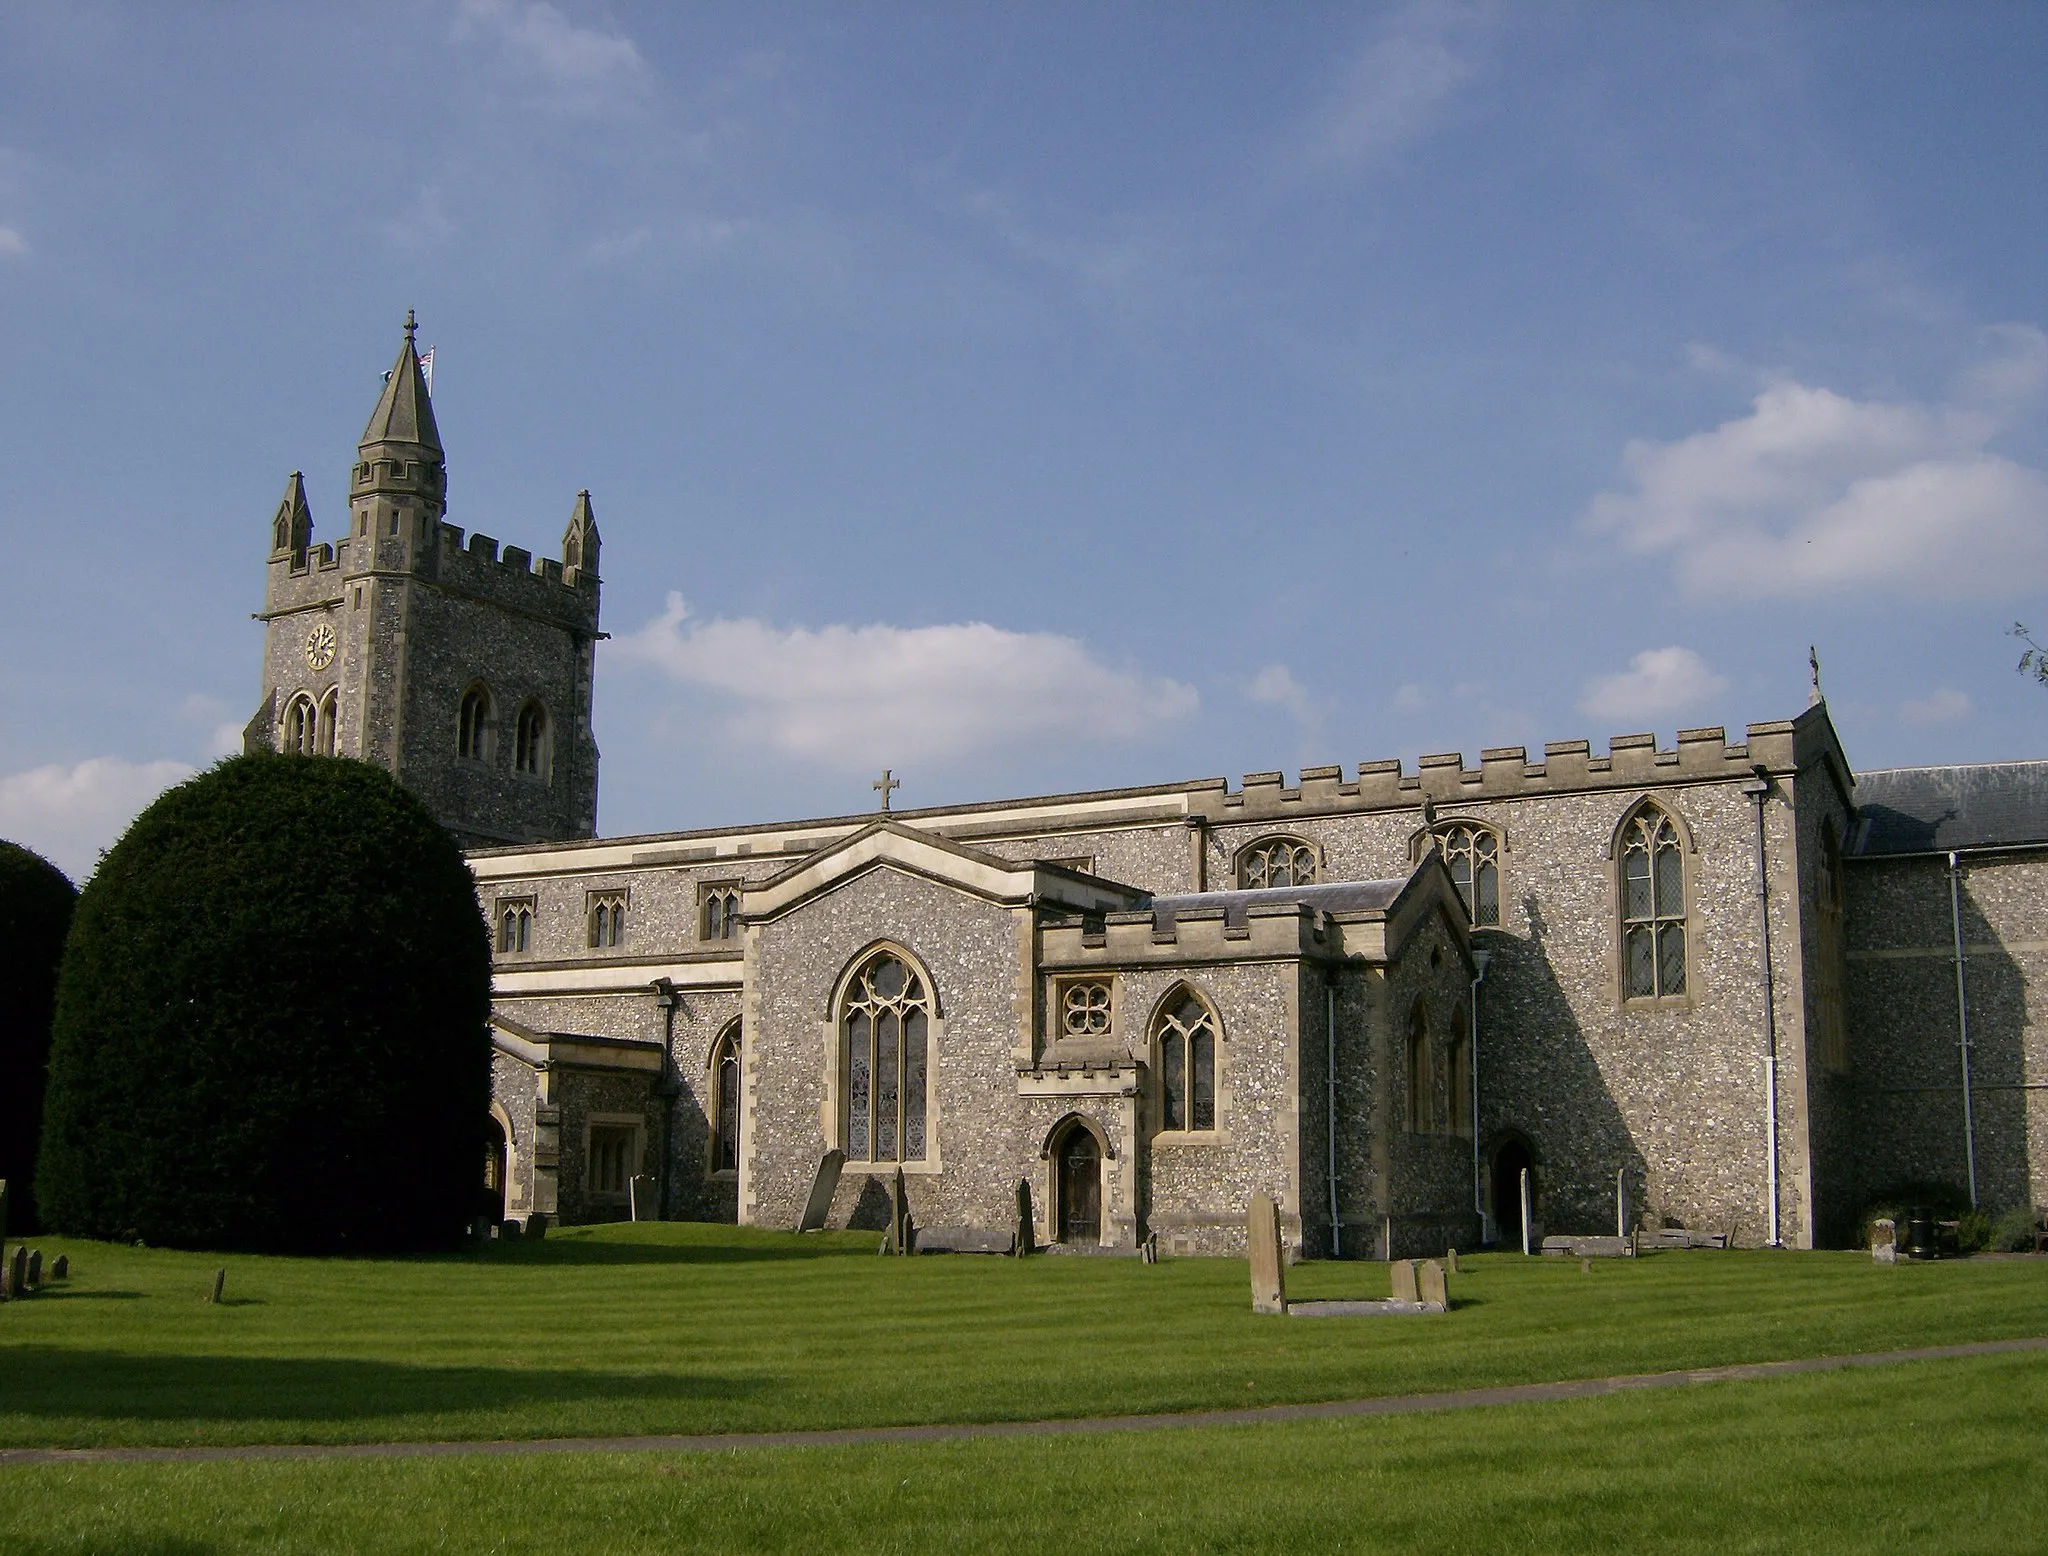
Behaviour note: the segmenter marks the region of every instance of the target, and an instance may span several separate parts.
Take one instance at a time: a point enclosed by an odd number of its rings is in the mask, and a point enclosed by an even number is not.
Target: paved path
[[[1386,1416],[1596,1397],[1620,1393],[1924,1361],[2048,1351],[2048,1336],[1883,1352],[1785,1360],[1702,1369],[1314,1403],[1190,1412],[1008,1422],[890,1426],[814,1431],[507,1440],[72,1449],[0,1449],[0,1467],[21,1465],[502,1456],[595,1452],[707,1453],[766,1448],[910,1444],[990,1438],[1107,1433]]]

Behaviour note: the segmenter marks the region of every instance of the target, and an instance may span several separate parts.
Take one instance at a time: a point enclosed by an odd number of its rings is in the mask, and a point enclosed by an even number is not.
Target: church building
[[[2031,1016],[2030,989],[2048,966],[2048,761],[1856,773],[1818,691],[1793,717],[1748,725],[1547,745],[1300,770],[896,812],[885,773],[875,813],[601,839],[590,695],[600,614],[599,537],[588,491],[574,496],[557,560],[449,524],[444,459],[411,320],[353,466],[346,535],[317,545],[302,478],[292,475],[271,527],[263,685],[248,747],[355,757],[390,769],[465,843],[495,950],[490,1178],[510,1219],[600,1220],[638,1213],[796,1229],[826,1162],[830,1226],[882,1226],[899,1171],[916,1224],[932,1232],[1007,1231],[1026,1183],[1040,1243],[1072,1250],[1242,1251],[1248,1200],[1270,1193],[1300,1255],[1381,1258],[1522,1239],[1525,1182],[1531,1234],[1672,1226],[1795,1248],[1846,1242],[1872,1196],[1907,1183],[1949,1183],[1989,1210],[2048,1202],[2048,1037]]]

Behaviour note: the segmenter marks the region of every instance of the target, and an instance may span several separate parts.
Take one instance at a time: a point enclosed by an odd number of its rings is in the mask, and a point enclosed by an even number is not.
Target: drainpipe
[[[661,1077],[654,1092],[661,1103],[662,1118],[661,1147],[657,1193],[660,1218],[667,1221],[671,1213],[670,1197],[671,1177],[670,1160],[675,1099],[681,1092],[673,1061],[673,1036],[676,1013],[681,1004],[680,993],[672,981],[664,976],[653,981],[651,987],[659,1006],[664,1013],[664,1039]]]
[[[1766,1134],[1768,1193],[1768,1246],[1781,1247],[1778,1129],[1778,1049],[1775,1015],[1774,973],[1771,946],[1765,804],[1773,788],[1768,768],[1759,763],[1752,768],[1757,778],[1742,791],[1756,801],[1756,832],[1755,851],[1760,922],[1765,1039]]]
[[[1479,1097],[1479,996],[1491,954],[1488,950],[1480,949],[1473,952],[1475,970],[1470,989],[1468,1050],[1471,1094],[1470,1103],[1474,1204],[1481,1243],[1485,1243],[1486,1220],[1484,1204]]]
[[[1326,980],[1326,1038],[1327,1060],[1326,1127],[1328,1147],[1328,1184],[1333,1258],[1341,1258],[1341,1221],[1338,1202],[1338,1166],[1336,1112],[1337,1083],[1336,1078],[1335,1044],[1336,975],[1333,970]]]
[[[1960,913],[1960,868],[1958,852],[1950,851],[1947,855],[1951,893],[1954,967],[1955,973],[1964,1129],[1970,1205],[1974,1211],[1978,1206],[1978,1196],[1972,1096],[1971,1043],[1968,1024],[1964,945]]]

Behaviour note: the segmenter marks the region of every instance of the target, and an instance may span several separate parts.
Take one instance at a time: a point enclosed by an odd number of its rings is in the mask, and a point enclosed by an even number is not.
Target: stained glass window
[[[1216,1129],[1216,1022],[1208,1005],[1191,992],[1184,991],[1161,1009],[1153,1042],[1159,1084],[1161,1129],[1168,1131],[1206,1131]]]
[[[846,1153],[849,1160],[878,1162],[923,1161],[928,1151],[927,1127],[929,1000],[921,979],[901,960],[885,953],[870,961],[849,984],[841,1020],[847,1076]]]
[[[1651,998],[1682,995],[1686,989],[1685,921],[1682,846],[1674,823],[1662,811],[1649,807],[1633,818],[1625,830],[1622,846],[1622,913],[1624,997]]]

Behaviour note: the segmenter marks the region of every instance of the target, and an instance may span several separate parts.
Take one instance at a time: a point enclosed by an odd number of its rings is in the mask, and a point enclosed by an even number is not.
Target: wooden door
[[[1101,1157],[1096,1141],[1087,1129],[1076,1126],[1068,1134],[1060,1152],[1060,1238],[1070,1244],[1099,1244],[1101,1239]]]

